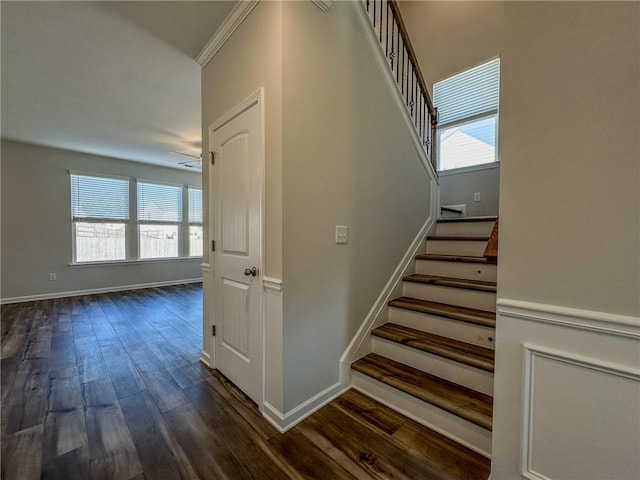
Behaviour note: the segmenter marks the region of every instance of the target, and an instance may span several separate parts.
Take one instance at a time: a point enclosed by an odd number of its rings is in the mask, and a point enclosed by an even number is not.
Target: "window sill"
[[[68,265],[73,268],[80,267],[110,266],[121,265],[143,264],[176,262],[195,261],[201,263],[203,258],[202,256],[194,256],[192,257],[183,257],[163,258],[128,260],[106,261],[71,263]]]
[[[439,177],[445,176],[472,172],[491,169],[498,168],[500,167],[500,161],[484,164],[447,170],[437,172]]]

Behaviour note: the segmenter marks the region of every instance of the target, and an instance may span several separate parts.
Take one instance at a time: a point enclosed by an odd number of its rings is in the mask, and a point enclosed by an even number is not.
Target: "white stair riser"
[[[404,415],[486,456],[490,458],[491,448],[491,432],[470,422],[439,408],[371,378],[356,371],[352,371],[352,385],[357,389]]]
[[[494,312],[496,311],[496,294],[494,293],[451,287],[404,281],[403,286],[404,296],[426,300],[450,305],[467,307]]]
[[[420,274],[468,279],[475,280],[490,281],[495,282],[497,278],[497,265],[493,264],[481,264],[461,262],[444,261],[434,260],[416,260],[416,273]]]
[[[389,313],[389,322],[449,338],[484,347],[494,349],[495,341],[490,341],[491,338],[495,339],[495,328],[463,322],[443,317],[421,313],[399,308],[390,307],[388,311]]]
[[[428,373],[489,395],[493,395],[493,374],[489,372],[446,358],[374,336],[373,341],[373,352],[388,358]]]
[[[435,240],[431,239],[427,241],[426,249],[426,253],[433,254],[457,255],[464,256],[478,256],[482,257],[488,241],[472,240]]]
[[[436,235],[451,236],[488,236],[491,234],[495,221],[483,221],[481,222],[453,222],[437,223],[436,230]]]

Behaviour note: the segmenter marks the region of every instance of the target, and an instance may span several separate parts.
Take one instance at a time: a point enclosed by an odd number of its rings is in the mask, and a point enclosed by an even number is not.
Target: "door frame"
[[[265,396],[265,377],[266,373],[265,362],[265,300],[263,284],[265,273],[265,237],[266,233],[265,226],[265,176],[266,166],[264,88],[261,87],[255,91],[208,126],[208,151],[211,152],[211,140],[213,132],[249,109],[257,105],[259,112],[259,167],[260,187],[259,204],[259,233],[260,237],[259,248],[259,271],[258,302],[260,306],[258,310],[259,336],[260,351],[255,357],[260,363],[260,379],[258,408],[262,413]],[[212,217],[215,210],[213,190],[213,176],[209,163],[208,188],[208,213],[209,217],[208,228],[209,240],[220,240],[215,238]],[[212,325],[216,326],[215,309],[215,291],[214,282],[216,271],[215,252],[210,251],[210,261],[209,282],[211,286],[211,300],[209,310]],[[214,337],[209,351],[211,368],[216,368],[216,342]]]

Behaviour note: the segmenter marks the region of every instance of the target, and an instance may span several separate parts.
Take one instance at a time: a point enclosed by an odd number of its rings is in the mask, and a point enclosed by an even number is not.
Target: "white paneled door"
[[[261,270],[261,241],[262,155],[260,99],[258,95],[253,103],[248,101],[236,108],[237,114],[231,113],[210,128],[210,149],[214,156],[214,163],[211,168],[212,182],[212,237],[215,241],[215,250],[213,254],[214,312],[216,329],[215,348],[215,367],[251,398],[260,406],[262,393]]]

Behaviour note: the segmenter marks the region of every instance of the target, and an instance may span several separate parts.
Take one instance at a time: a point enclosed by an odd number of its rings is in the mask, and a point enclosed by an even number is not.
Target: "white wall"
[[[3,140],[1,166],[1,262],[1,299],[38,295],[54,295],[61,292],[111,288],[159,282],[179,282],[183,280],[200,278],[200,258],[143,263],[72,267],[71,200],[69,170],[127,176],[169,182],[200,185],[200,175],[179,170],[101,157]],[[57,273],[57,281],[49,281],[49,273]]]
[[[640,4],[636,2],[507,2],[505,9],[505,37],[502,49],[500,251],[498,275],[499,312],[497,330],[494,418],[493,480],[520,478],[522,454],[530,460],[522,466],[525,478],[620,479],[638,478],[640,441],[638,368],[640,364],[640,135]],[[524,374],[526,345],[558,352],[571,360],[541,359],[532,375]],[[530,449],[522,421],[532,411]],[[532,378],[533,399],[529,405],[523,392]]]
[[[285,410],[291,409],[338,381],[338,360],[429,215],[430,181],[414,147],[398,106],[394,101],[376,62],[356,13],[357,3],[337,2],[325,13],[309,2],[284,2],[283,69],[283,225]],[[335,245],[335,225],[348,225],[350,238],[348,245]]]

